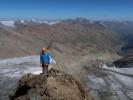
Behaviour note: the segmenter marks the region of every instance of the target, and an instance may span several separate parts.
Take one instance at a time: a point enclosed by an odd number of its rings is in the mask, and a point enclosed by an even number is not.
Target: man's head
[[[41,53],[43,53],[47,51],[47,48],[42,48],[41,51]]]

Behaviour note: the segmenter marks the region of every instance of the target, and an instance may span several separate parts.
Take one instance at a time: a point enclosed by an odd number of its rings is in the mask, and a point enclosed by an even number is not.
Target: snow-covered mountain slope
[[[41,23],[49,24],[47,25],[52,25],[60,23],[60,21],[44,21]]]
[[[92,96],[93,96],[95,100],[133,100],[133,83],[132,85],[133,81],[133,68],[110,68],[106,66],[107,67],[103,66],[105,67],[100,68],[102,67],[89,67],[85,68],[90,72],[84,77],[85,84],[86,82],[86,87],[88,87],[88,91],[89,89]]]
[[[42,19],[38,20],[40,19],[36,19],[22,20],[22,19],[18,21],[22,24],[34,23],[39,24],[43,24],[52,25],[57,24],[61,22],[60,20],[40,20]]]
[[[15,58],[3,60],[0,61],[0,71],[1,69],[0,74],[0,100],[9,100],[9,99],[8,95],[12,94],[15,90],[17,88],[16,85],[18,81],[24,74],[29,73],[37,74],[41,73],[41,67],[39,65],[39,56],[38,56],[34,55],[36,56],[31,56],[19,58]]]
[[[57,24],[61,22],[60,20],[43,20],[39,19],[41,20],[37,19],[23,19],[19,20],[0,20],[0,24],[4,26],[4,27],[8,27],[12,28],[17,27],[18,22],[19,24],[28,25],[29,23],[32,24],[32,23],[35,24],[42,24],[53,25]],[[16,25],[16,23],[17,23],[17,24]]]
[[[133,98],[133,68],[123,68],[125,69],[117,68],[108,68],[108,67],[104,65],[103,67],[88,67],[85,69],[87,72],[87,73],[84,77],[80,76],[80,77],[85,80],[82,82],[85,82],[86,86],[89,90],[91,94],[95,99],[96,100],[132,100]],[[28,73],[37,74],[41,73],[41,69],[42,70],[39,63],[39,56],[37,55],[33,55],[35,56],[30,56],[18,58],[13,58],[2,60],[0,62],[0,100],[9,100],[8,94],[9,95],[15,94],[14,93],[15,89],[17,88],[16,85],[18,81],[24,74]],[[64,69],[64,67],[61,68]]]
[[[6,20],[4,21],[0,21],[1,24],[8,27],[15,27],[15,21],[11,20]]]

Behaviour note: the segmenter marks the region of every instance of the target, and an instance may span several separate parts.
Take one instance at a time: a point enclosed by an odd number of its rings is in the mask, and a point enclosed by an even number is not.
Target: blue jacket
[[[50,54],[46,52],[41,54],[40,55],[40,64],[46,64],[44,63],[51,64],[52,63],[52,59],[50,55],[48,55]]]

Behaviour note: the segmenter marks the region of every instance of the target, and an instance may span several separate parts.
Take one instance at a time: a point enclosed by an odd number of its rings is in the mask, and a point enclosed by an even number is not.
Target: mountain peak
[[[29,74],[22,77],[19,82],[18,88],[15,94],[12,99],[15,100],[23,100],[21,99],[28,100],[34,100],[36,99],[34,98],[39,98],[35,100],[60,100],[60,99],[67,100],[92,100],[91,96],[88,95],[88,94],[79,82],[71,76],[57,70],[51,69],[49,73],[49,77],[47,77],[44,75],[43,74],[39,75],[35,75]]]

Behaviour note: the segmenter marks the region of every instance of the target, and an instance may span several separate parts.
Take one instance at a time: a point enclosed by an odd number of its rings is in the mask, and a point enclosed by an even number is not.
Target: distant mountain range
[[[21,56],[24,55],[37,53],[41,47],[48,46],[54,43],[59,43],[64,45],[68,44],[71,45],[80,44],[84,44],[84,46],[80,48],[87,48],[89,54],[90,53],[96,53],[100,52],[105,53],[118,53],[122,46],[125,49],[124,44],[129,44],[130,42],[130,37],[132,34],[133,29],[132,27],[133,23],[131,22],[126,22],[96,21],[91,21],[87,19],[82,18],[78,18],[76,19],[56,20],[43,20],[39,19],[17,20],[1,20],[0,23],[0,50],[1,50],[0,54],[1,58],[17,56]]]
[[[132,54],[133,52],[132,53],[133,49],[133,22],[131,21],[116,22],[115,21],[107,22],[108,21],[104,22],[104,26],[105,24],[107,29],[108,27],[109,30],[114,32],[118,34],[120,38],[124,43],[124,46],[120,49],[123,50],[119,53],[127,55],[128,54]]]

